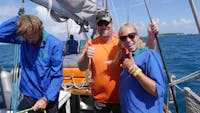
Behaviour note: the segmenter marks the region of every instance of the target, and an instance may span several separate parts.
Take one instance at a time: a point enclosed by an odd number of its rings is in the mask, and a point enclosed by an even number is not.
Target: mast
[[[194,1],[193,0],[189,0],[190,5],[192,10],[193,15],[198,29],[199,35],[200,33],[200,21],[199,23],[200,20],[197,14],[196,8],[194,4]]]
[[[130,9],[129,11],[130,7],[130,1],[128,0],[128,4],[127,13],[127,20],[129,24],[129,13]]]
[[[105,7],[106,11],[110,12],[109,9],[110,3],[109,5],[109,0],[106,0],[106,5],[105,3],[106,6]]]

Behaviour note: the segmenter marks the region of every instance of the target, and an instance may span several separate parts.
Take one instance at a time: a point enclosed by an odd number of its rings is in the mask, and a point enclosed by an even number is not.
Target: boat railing
[[[180,91],[184,93],[185,100],[186,112],[187,113],[200,113],[200,96],[198,95],[194,92],[188,87],[184,87],[183,89],[178,86],[178,84],[182,83],[188,80],[200,80],[200,70],[196,71],[192,73],[181,78],[177,79],[176,78],[175,76],[171,76],[171,83],[169,85],[170,88],[171,86],[175,93],[176,92],[175,88],[179,89]],[[168,90],[169,92],[168,103],[166,104],[170,105],[168,104],[173,104],[173,99],[171,95],[171,91],[169,90]],[[176,96],[175,97],[176,99]]]
[[[196,71],[190,74],[179,79],[174,80],[168,85],[173,86],[186,81],[191,79],[195,79],[196,80],[200,79],[200,70]]]
[[[200,113],[200,97],[195,93],[188,87],[184,87],[184,91],[183,89],[184,93],[185,99],[186,110],[186,113]]]

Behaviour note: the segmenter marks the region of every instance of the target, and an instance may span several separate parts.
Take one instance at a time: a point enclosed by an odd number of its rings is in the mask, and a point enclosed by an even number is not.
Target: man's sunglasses
[[[104,20],[100,20],[97,24],[99,26],[103,26],[103,25],[107,26],[111,23],[109,22]]]
[[[137,34],[138,33],[131,33],[126,36],[120,36],[120,40],[122,41],[126,41],[128,36],[130,39],[134,39]]]

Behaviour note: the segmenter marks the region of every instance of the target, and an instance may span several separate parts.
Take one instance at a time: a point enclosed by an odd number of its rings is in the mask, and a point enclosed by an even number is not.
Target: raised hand
[[[86,52],[86,56],[89,58],[95,57],[94,56],[95,52],[95,48],[92,47],[92,45],[91,41],[88,41],[88,48]]]
[[[129,53],[129,58],[125,58],[122,64],[120,64],[121,67],[128,70],[131,74],[132,73],[136,70],[137,66],[135,63],[134,59],[132,55],[132,52]]]
[[[148,29],[148,33],[151,34],[153,34],[154,35],[159,33],[159,29],[155,22],[153,20],[149,25]]]
[[[46,101],[42,98],[38,100],[33,107],[32,107],[34,111],[40,110],[44,110],[46,107],[48,103],[47,101]]]
[[[155,51],[156,47],[156,42],[155,38],[156,40],[156,36],[159,32],[159,29],[155,22],[153,21],[149,24],[148,29],[148,36],[146,46],[147,46],[151,49],[154,49]]]

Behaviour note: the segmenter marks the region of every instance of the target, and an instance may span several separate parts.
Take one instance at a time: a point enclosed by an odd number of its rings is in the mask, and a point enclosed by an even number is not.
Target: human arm
[[[34,111],[40,110],[44,110],[48,104],[48,100],[47,102],[46,98],[42,97],[44,98],[42,98],[37,101],[36,102],[33,107],[32,107]]]
[[[18,16],[16,16],[0,24],[0,42],[9,43],[20,44],[22,40],[21,35],[20,37],[17,33],[17,26]]]
[[[137,79],[137,80],[144,89],[145,90],[150,94],[154,96],[159,96],[164,95],[164,89],[165,87],[163,74],[162,67],[160,63],[157,58],[155,58],[153,54],[151,57],[147,56],[145,56],[145,62],[149,62],[151,63],[146,63],[141,67],[139,68],[138,64],[137,66],[136,64],[133,58],[132,59],[132,54],[128,56],[130,57],[125,59],[121,65],[121,67],[129,71],[130,74]],[[139,71],[137,72],[138,69],[142,69],[142,71]],[[141,66],[141,64],[139,65]]]
[[[54,100],[58,99],[59,93],[63,79],[63,74],[62,76],[63,68],[63,46],[62,42],[57,39],[51,35],[49,34],[46,35],[48,36],[46,41],[45,46],[42,46],[41,51],[38,53],[42,53],[40,56],[41,59],[40,62],[41,63],[37,62],[36,63],[38,66],[39,64],[38,69],[44,70],[41,72],[39,72],[38,78],[40,81],[36,85],[41,93],[38,95],[38,99],[34,106],[33,105],[34,110],[44,109],[49,100],[49,102],[51,102],[56,101]],[[36,71],[37,73],[37,70]]]
[[[78,64],[79,69],[82,71],[84,71],[88,69],[91,64],[91,59],[94,55],[95,54],[95,50],[92,46],[91,41],[88,41],[86,44],[83,52],[79,59]]]
[[[64,60],[63,53],[63,45],[61,41],[57,41],[55,44],[55,40],[52,47],[52,53],[50,57],[51,57],[50,70],[49,76],[51,76],[51,80],[50,85],[49,85],[47,90],[44,95],[45,98],[50,101],[54,101],[58,96],[61,86],[63,79],[63,58]]]
[[[155,81],[150,78],[142,72],[140,72],[140,74],[139,72],[137,76],[135,76],[137,80],[138,80],[141,85],[147,92],[156,97],[157,95],[157,93]]]
[[[151,49],[154,49],[155,51],[156,47],[156,35],[158,34],[159,30],[159,29],[155,22],[151,22],[148,27],[148,35],[146,45],[147,46]]]

